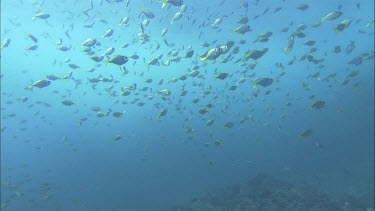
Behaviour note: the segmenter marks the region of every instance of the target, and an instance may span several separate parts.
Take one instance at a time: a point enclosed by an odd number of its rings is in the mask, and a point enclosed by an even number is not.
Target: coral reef
[[[260,174],[251,179],[246,184],[226,187],[222,189],[211,192],[199,198],[195,198],[183,205],[174,207],[170,210],[179,211],[263,211],[284,211],[300,211],[353,211],[366,210],[366,207],[361,204],[359,200],[351,196],[342,197],[334,196],[322,192],[310,186],[297,184],[293,184],[282,181],[267,175]]]

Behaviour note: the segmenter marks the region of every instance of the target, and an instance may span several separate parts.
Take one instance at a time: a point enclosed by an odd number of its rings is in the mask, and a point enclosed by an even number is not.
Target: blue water
[[[75,210],[79,211],[114,210],[168,210],[214,189],[242,183],[259,174],[267,174],[284,181],[307,184],[335,196],[346,194],[361,199],[362,207],[373,208],[374,174],[374,1],[292,1],[270,0],[248,1],[247,13],[240,0],[212,1],[183,0],[188,7],[181,19],[171,24],[171,20],[180,7],[169,4],[161,8],[162,3],[154,0],[131,0],[126,9],[127,1],[92,0],[93,8],[84,13],[90,6],[90,0],[47,1],[27,0],[2,0],[1,5],[1,45],[9,37],[10,43],[1,50],[1,210]],[[131,59],[121,67],[115,64],[94,61],[82,51],[81,45],[87,38],[95,38],[102,45],[91,48],[95,55],[103,54],[109,46],[116,48],[110,59],[116,54],[128,56],[139,55],[139,59]],[[235,45],[224,55],[220,55],[215,61],[200,62],[199,55],[213,48],[223,45],[232,40]],[[254,60],[236,62],[246,51],[267,48],[268,52],[258,59],[255,69],[247,68]],[[141,10],[151,10],[155,16],[144,29],[151,39],[143,45],[139,40],[141,22],[147,18],[139,15]],[[295,38],[293,49],[286,55],[282,49],[287,47],[289,37],[299,24],[306,24],[305,38]],[[48,87],[24,89],[51,74],[63,78],[72,70],[72,78],[54,80]],[[244,34],[232,33],[241,15],[247,15],[252,30]],[[322,22],[319,27],[311,27],[330,11],[341,11],[342,15],[335,20]],[[173,82],[169,80],[189,73],[195,65],[199,66],[199,76]],[[317,48],[311,55],[325,60],[319,64],[299,59],[312,48]],[[269,87],[254,86],[254,79],[263,77],[272,78],[273,82]],[[167,66],[161,64],[171,58],[167,53],[174,49],[182,59]],[[267,42],[252,43],[261,32],[274,32]],[[348,18],[352,19],[350,26],[339,33],[333,30],[339,23]],[[120,96],[122,89],[136,83],[138,87],[127,96]],[[34,35],[38,40],[36,50],[24,50],[35,43],[24,34]],[[91,83],[87,80],[100,76],[116,81]],[[309,106],[316,100],[324,101],[325,105],[320,111]],[[41,12],[50,14],[49,18],[32,20],[33,16]],[[235,46],[241,49],[226,63],[220,62],[232,53]],[[92,107],[99,107],[102,112],[112,111],[100,119]],[[207,114],[200,114],[197,110],[211,103],[212,107]],[[159,66],[147,65],[148,61],[161,55]],[[67,51],[59,51],[56,43],[61,38],[63,46],[72,47]],[[355,41],[355,48],[350,54],[344,51],[351,41]],[[193,58],[184,58],[189,45],[195,52]],[[364,59],[360,65],[348,64],[353,58],[360,57]],[[119,26],[120,19],[126,16],[130,18],[127,26]],[[230,73],[225,80],[215,78],[219,72]],[[312,135],[308,137],[298,136],[305,129],[312,130]],[[109,29],[114,29],[113,35],[105,38],[100,37]],[[218,17],[222,22],[215,30],[211,26]],[[164,97],[156,92],[165,89],[172,93]],[[309,5],[306,10],[295,9],[301,3]],[[167,115],[158,118],[163,107],[168,109]],[[233,128],[222,127],[226,122],[234,122]],[[70,107],[62,104],[65,99],[74,102]],[[125,112],[121,118],[114,117],[113,112]],[[206,120],[214,120],[212,127],[205,127]],[[308,40],[317,41],[313,46],[303,45]],[[253,117],[241,124],[239,120],[249,115]],[[340,45],[342,52],[333,53],[334,47]],[[163,39],[160,32],[166,27],[168,31]],[[353,71],[359,71],[359,75],[347,77]],[[337,73],[334,77],[324,80],[330,73]],[[282,63],[284,69],[275,67],[275,63]],[[320,71],[319,77],[306,77]],[[186,96],[180,96],[182,88],[187,91]],[[242,77],[246,78],[245,83],[236,83]],[[228,90],[231,85],[237,85],[237,90]],[[81,68],[73,69],[68,64],[75,64]],[[120,140],[112,141],[116,135],[122,136]],[[207,90],[212,91],[207,96],[201,96]],[[123,75],[123,66],[130,72]],[[205,42],[210,43],[209,47],[201,47]],[[93,23],[92,29],[83,26]],[[296,57],[292,66],[287,63]],[[164,80],[163,85],[157,85],[160,79]],[[195,97],[200,99],[198,103],[192,102]],[[285,27],[290,29],[286,32],[280,32]],[[121,48],[126,41],[130,46]],[[245,40],[246,44],[239,44],[239,40]],[[152,83],[146,83],[146,79],[153,79]],[[283,8],[274,14],[276,7]],[[342,86],[346,78],[351,80]],[[194,129],[186,134],[185,129]],[[158,42],[160,49],[154,50]],[[258,88],[259,95],[253,95]]]

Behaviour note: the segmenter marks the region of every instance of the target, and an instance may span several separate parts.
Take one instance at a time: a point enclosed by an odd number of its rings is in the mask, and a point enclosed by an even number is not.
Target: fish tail
[[[162,0],[162,8],[164,8],[167,2],[167,0]]]
[[[35,23],[36,16],[33,16],[32,19]]]
[[[201,61],[206,62],[207,60],[206,56],[205,58],[200,58]]]
[[[283,48],[283,52],[286,54],[290,52],[290,49],[288,48]]]
[[[30,84],[24,88],[27,90],[33,91],[33,87],[32,84]]]

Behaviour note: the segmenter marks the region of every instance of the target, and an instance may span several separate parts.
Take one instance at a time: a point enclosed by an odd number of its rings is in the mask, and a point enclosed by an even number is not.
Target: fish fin
[[[110,60],[105,60],[104,62],[106,66],[110,63]]]

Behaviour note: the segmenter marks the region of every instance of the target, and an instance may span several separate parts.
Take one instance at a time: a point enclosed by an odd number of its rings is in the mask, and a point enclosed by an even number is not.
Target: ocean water
[[[1,8],[1,210],[36,210],[107,211],[206,210],[374,210],[374,2],[369,0],[348,1],[234,0],[205,1],[189,0],[169,2],[162,9],[162,2],[154,0],[71,0],[63,1],[17,0],[2,0]],[[244,16],[248,17],[249,30],[241,34],[232,31],[242,24],[237,21]],[[187,5],[180,20],[170,21],[184,7],[179,4]],[[351,23],[341,31],[334,30],[345,19]],[[263,190],[281,192],[279,199],[276,194],[265,194]],[[116,55],[128,62],[116,65]],[[103,55],[108,48],[114,48],[113,54]],[[111,36],[101,37],[110,29],[114,30]],[[294,37],[294,45],[287,51],[288,43]],[[95,55],[104,60],[97,62],[90,58]],[[84,43],[88,38],[95,39],[96,43]],[[118,24],[125,17],[130,19],[123,25]],[[189,49],[194,51],[190,58],[185,56]],[[226,73],[227,78],[219,79],[219,73]],[[272,32],[267,41],[263,32]],[[211,26],[218,19],[222,21],[215,27]],[[340,46],[341,51],[334,52],[335,46]],[[309,186],[305,190],[292,187]],[[262,78],[273,83],[261,83]],[[142,44],[143,36],[150,37]],[[169,29],[163,37],[162,29]],[[157,63],[153,65],[151,61],[157,58]],[[352,42],[354,49],[348,52]]]

